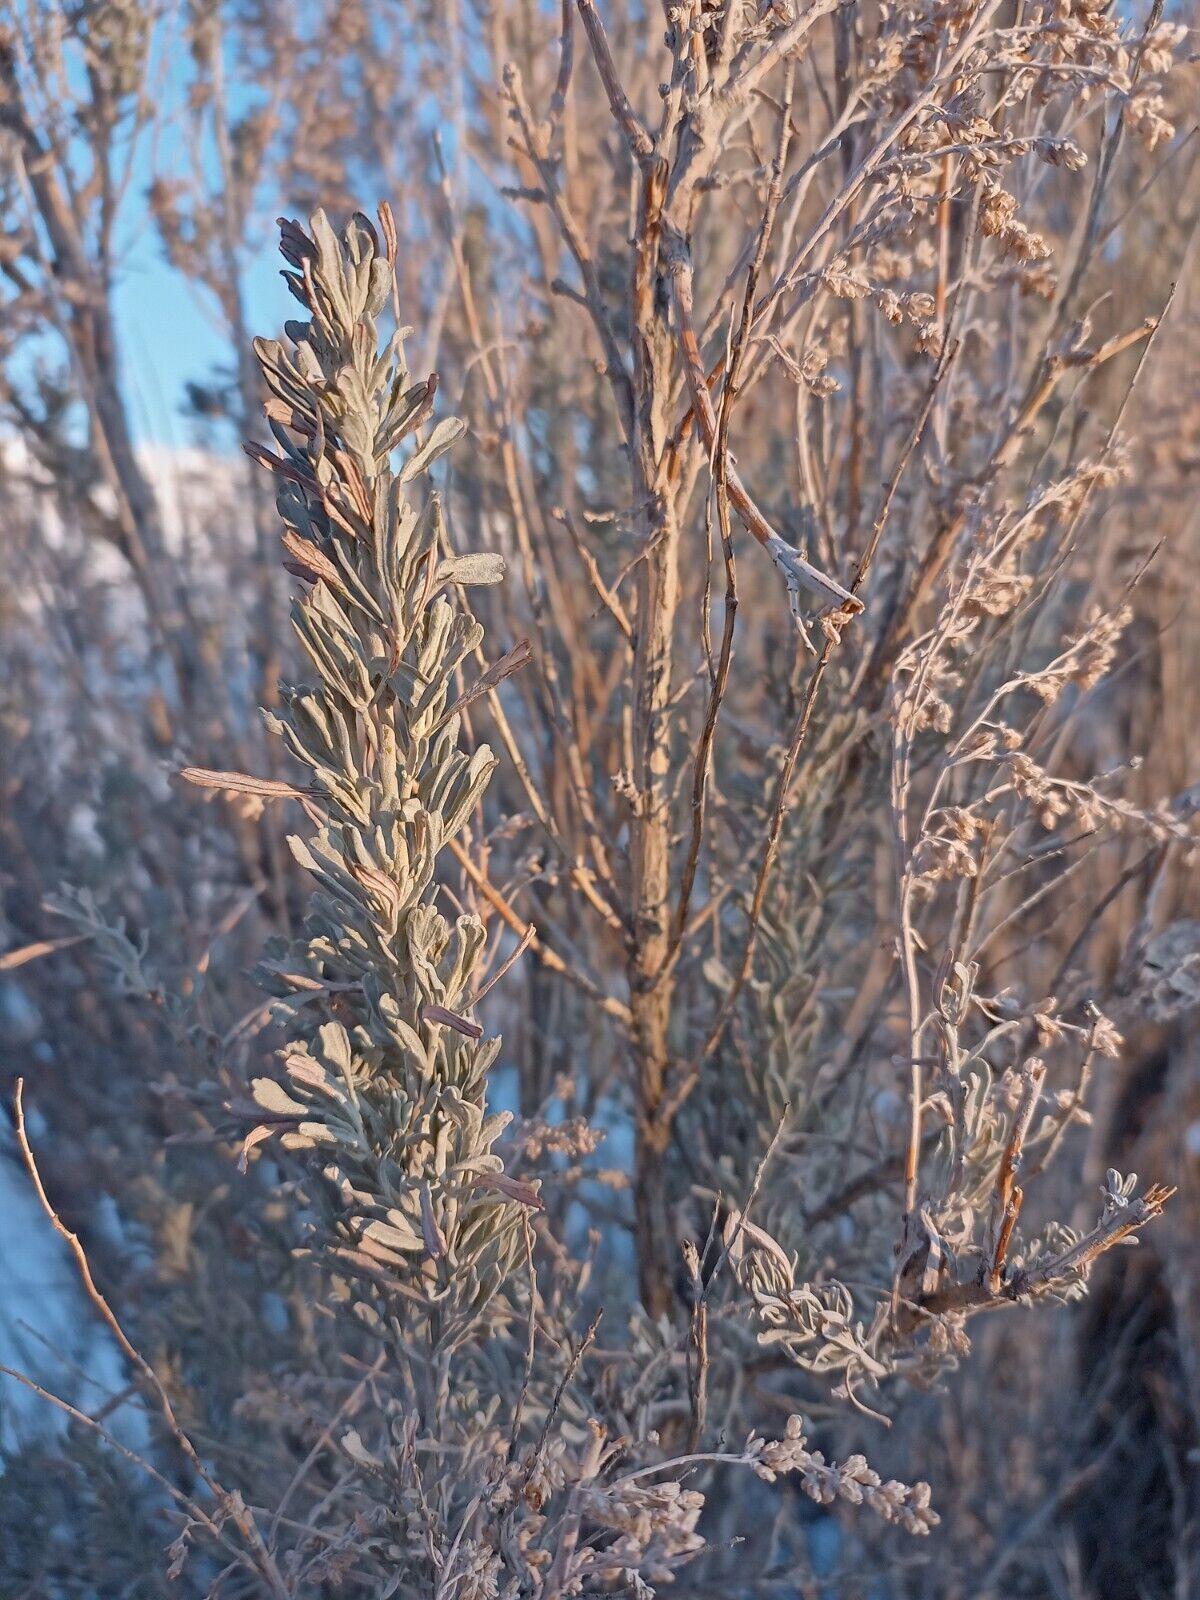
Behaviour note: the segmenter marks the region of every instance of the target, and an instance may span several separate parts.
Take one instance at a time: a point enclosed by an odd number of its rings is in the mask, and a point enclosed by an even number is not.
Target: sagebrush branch
[[[799,628],[805,628],[800,599],[802,589],[819,595],[829,609],[849,617],[864,610],[862,601],[788,544],[772,527],[747,490],[732,460],[724,467],[730,500],[744,525],[764,549],[783,576],[791,610]],[[684,245],[680,241],[671,254],[671,268],[685,370],[694,411],[699,419],[704,442],[710,453],[716,448],[718,425],[695,332],[692,284],[693,270]]]

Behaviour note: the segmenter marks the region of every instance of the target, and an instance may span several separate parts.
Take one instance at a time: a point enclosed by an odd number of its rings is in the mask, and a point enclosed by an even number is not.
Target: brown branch
[[[604,29],[592,0],[577,0],[578,10],[587,34],[593,57],[613,115],[621,130],[632,155],[639,164],[646,164],[654,155],[653,140],[637,116],[620,81]]]
[[[1011,464],[1026,442],[1040,413],[1068,371],[1092,371],[1133,345],[1153,335],[1158,322],[1149,318],[1136,328],[1109,340],[1095,350],[1059,352],[1048,357],[1035,380],[1030,384],[1017,417],[976,481],[978,486],[989,484],[998,473]],[[892,648],[909,635],[917,612],[950,559],[966,526],[966,512],[961,512],[944,525],[930,545],[903,600],[875,647],[869,679],[879,679]]]
[[[541,940],[532,924],[522,919],[487,876],[473,861],[459,840],[451,839],[447,845],[469,879],[506,924],[522,940],[522,946],[532,949],[546,967],[569,980],[604,1011],[627,1026],[630,1020],[630,1008],[616,997],[605,994],[590,978],[571,967],[552,949]]]
[[[197,1475],[221,1506],[229,1510],[236,1526],[250,1548],[255,1566],[277,1600],[289,1600],[289,1591],[249,1511],[213,1478],[179,1423],[167,1392],[151,1365],[132,1344],[94,1280],[85,1251],[77,1235],[64,1224],[48,1198],[26,1131],[23,1100],[23,1079],[17,1079],[14,1098],[15,1130],[20,1152],[43,1211],[74,1257],[86,1294],[113,1335],[123,1353],[152,1390],[170,1434]]]
[[[1008,1247],[1021,1210],[1023,1191],[1016,1183],[1025,1144],[1041,1093],[1046,1073],[1045,1063],[1035,1058],[1026,1063],[1022,1070],[1021,1091],[996,1178],[989,1229],[989,1247],[985,1249],[986,1271],[989,1289],[993,1294],[998,1293],[1002,1282]]]
[[[1115,1211],[1074,1245],[1035,1270],[1015,1272],[994,1289],[986,1278],[957,1283],[920,1297],[914,1308],[919,1315],[969,1314],[1003,1308],[1065,1289],[1088,1272],[1098,1257],[1136,1234],[1143,1227],[1158,1217],[1176,1190],[1155,1184],[1141,1197]]]
[[[700,1068],[718,1046],[751,969],[760,919],[786,813],[787,795],[825,673],[838,638],[836,629],[830,629],[814,672],[785,758],[754,891],[746,937],[737,974],[719,1008],[703,1046],[671,1090],[661,1114],[668,1122],[673,1119],[698,1081]],[[923,435],[937,390],[949,371],[955,352],[950,350],[941,363],[921,409],[889,479],[871,537],[851,584],[851,594],[856,594],[864,585],[900,484]]]
[[[744,525],[766,551],[783,576],[793,617],[807,640],[800,608],[800,591],[803,587],[821,596],[831,610],[850,617],[864,609],[857,597],[793,549],[771,526],[746,489],[732,463],[727,468],[728,494]],[[692,267],[686,244],[681,240],[674,241],[670,265],[680,328],[679,335],[693,408],[700,421],[703,438],[710,453],[716,450],[718,424],[706,383],[706,374],[696,337],[693,318]]]
[[[673,935],[667,958],[674,961],[683,942],[703,838],[706,796],[717,723],[729,680],[738,602],[735,561],[729,519],[729,455],[728,440],[732,409],[747,343],[756,289],[777,213],[791,127],[793,73],[789,64],[780,120],[780,129],[755,253],[748,270],[740,318],[729,365],[729,376],[722,390],[721,407],[712,456],[712,465],[726,583],[723,630],[717,668],[712,680],[704,723],[694,762],[689,847],[683,871]]]
[[[595,558],[585,543],[582,536],[569,512],[564,507],[555,507],[551,515],[565,527],[575,546],[593,589],[606,610],[610,613],[627,642],[633,642],[633,626],[618,594],[606,584]]]

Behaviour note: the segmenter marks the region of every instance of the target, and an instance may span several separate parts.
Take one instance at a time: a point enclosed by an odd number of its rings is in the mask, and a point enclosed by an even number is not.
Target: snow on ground
[[[46,1217],[22,1163],[12,1125],[4,1119],[0,1133],[0,1364],[24,1374],[86,1412],[94,1412],[128,1383],[125,1362],[111,1334],[104,1328],[80,1285],[77,1269],[65,1244]],[[7,1452],[31,1437],[43,1437],[67,1426],[64,1413],[10,1377],[0,1375],[0,1450]],[[145,1428],[138,1401],[130,1401],[108,1419],[107,1426],[126,1444],[136,1449],[145,1439]],[[29,1118],[31,1137],[36,1135],[37,1119]]]

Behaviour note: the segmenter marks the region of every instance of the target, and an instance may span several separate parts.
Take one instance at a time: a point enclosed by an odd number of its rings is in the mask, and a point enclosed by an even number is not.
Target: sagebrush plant
[[[641,4],[304,0],[294,8],[186,7],[187,83],[151,94],[176,7],[0,8],[0,170],[18,222],[3,253],[2,407],[32,453],[18,480],[0,715],[14,746],[0,994],[36,1048],[12,1056],[54,1138],[18,1119],[20,1153],[43,1162],[91,1292],[146,1402],[148,1491],[111,1516],[131,1480],[95,1466],[111,1412],[76,1390],[64,1482],[89,1482],[73,1568],[53,1508],[0,1547],[0,1588],[90,1599],[141,1570],[145,1593],[497,1597],[834,1592],[859,1600],[1055,1593],[1124,1600],[1092,1497],[1120,1492],[1128,1558],[1154,1600],[1187,1586],[1198,1313],[1189,1300],[1186,1014],[1197,1002],[1191,649],[1186,240],[1188,128],[1171,128],[1179,19],[1081,3]],[[203,426],[249,432],[249,464],[204,458],[198,484],[155,496],[136,456],[116,362],[117,217],[139,139],[154,147],[150,215],[173,265],[214,301],[235,361],[191,396]],[[297,321],[251,346],[245,268],[280,195],[312,222],[280,224]],[[0,1516],[60,1505],[56,1450],[5,1446],[24,1488],[0,1481]],[[1157,1363],[1140,1411],[1124,1409],[1139,1340]],[[102,1195],[130,1233],[120,1242],[90,1222]],[[375,224],[352,208],[370,193],[391,193]],[[186,537],[165,531],[170,498],[184,502]],[[161,1578],[162,1512],[177,1531]],[[1177,539],[1152,561],[1152,523]]]
[[[306,584],[291,617],[315,681],[283,689],[281,714],[268,719],[310,776],[303,787],[210,769],[186,768],[189,781],[235,793],[300,800],[319,831],[289,840],[294,857],[316,882],[303,943],[268,960],[278,1017],[294,1035],[282,1049],[283,1079],[255,1078],[251,1091],[262,1116],[243,1142],[243,1161],[275,1134],[288,1152],[307,1151],[320,1196],[308,1246],[328,1267],[337,1305],[386,1339],[392,1393],[378,1439],[349,1433],[342,1444],[386,1491],[344,1562],[359,1571],[371,1545],[387,1594],[553,1595],[667,1581],[706,1546],[697,1526],[706,1497],[681,1476],[698,1461],[747,1466],[766,1481],[793,1472],[818,1504],[844,1498],[920,1534],[935,1524],[927,1485],[883,1481],[858,1454],[836,1467],[808,1447],[798,1416],[778,1443],[752,1434],[742,1450],[671,1457],[654,1439],[618,1440],[592,1415],[568,1430],[557,1415],[564,1396],[535,1371],[538,1297],[527,1213],[542,1207],[537,1184],[507,1175],[494,1146],[510,1118],[487,1113],[488,1072],[501,1048],[474,1019],[485,930],[478,916],[442,914],[438,856],[467,826],[497,765],[488,745],[463,749],[463,713],[527,659],[520,646],[461,690],[455,686],[484,632],[459,597],[466,586],[500,582],[504,564],[488,552],[449,553],[435,493],[415,510],[406,491],[464,432],[453,418],[429,426],[436,379],[412,383],[402,359],[404,327],[380,346],[376,319],[393,300],[393,263],[371,222],[357,214],[338,235],[319,211],[308,235],[294,222],[282,226],[287,283],[309,317],[286,325],[290,345],[257,341],[277,454],[255,447],[255,458],[276,475],[288,569]],[[522,1385],[488,1388],[507,1340],[512,1367],[527,1363]],[[393,454],[412,435],[416,441],[399,467]],[[748,1223],[730,1230],[735,1248],[751,1231]],[[395,223],[380,213],[393,250]]]
[[[439,856],[466,826],[497,765],[487,744],[464,750],[462,708],[488,688],[477,684],[456,701],[455,674],[483,639],[482,627],[446,593],[499,580],[503,565],[495,555],[446,553],[435,495],[414,511],[405,491],[463,432],[458,421],[440,420],[397,471],[393,452],[429,416],[436,382],[412,383],[400,359],[401,329],[380,350],[375,318],[392,300],[393,272],[370,227],[356,220],[339,242],[321,213],[314,220],[315,246],[298,227],[283,230],[287,280],[310,320],[287,326],[292,348],[264,340],[255,346],[271,398],[266,413],[283,455],[259,454],[280,480],[277,500],[290,567],[312,586],[292,608],[293,625],[317,681],[283,689],[281,714],[269,722],[308,771],[323,825],[310,841],[290,838],[292,854],[317,883],[304,942],[273,967],[292,1026],[304,1028],[285,1050],[286,1093],[266,1078],[254,1081],[254,1098],[283,1122],[286,1149],[313,1147],[328,1185],[326,1248],[343,1264],[397,1285],[386,1311],[393,1320],[408,1307],[393,1335],[412,1340],[417,1322],[433,1357],[444,1356],[487,1312],[521,1252],[520,1205],[509,1195],[493,1146],[507,1119],[486,1114],[487,1071],[501,1047],[472,1018],[484,925],[470,914],[448,922],[437,905]]]

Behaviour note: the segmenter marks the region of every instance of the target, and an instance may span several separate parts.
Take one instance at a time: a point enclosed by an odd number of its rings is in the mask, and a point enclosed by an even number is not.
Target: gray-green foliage
[[[504,1306],[497,1296],[522,1245],[521,1214],[537,1193],[506,1180],[493,1147],[508,1118],[486,1112],[487,1073],[500,1048],[472,1019],[473,976],[486,935],[478,917],[463,913],[451,923],[438,907],[437,859],[448,842],[463,831],[497,764],[486,744],[469,751],[454,700],[456,675],[480,644],[484,630],[458,599],[462,585],[496,582],[504,570],[498,557],[446,554],[436,495],[415,506],[409,488],[461,434],[462,423],[442,420],[422,436],[436,382],[409,383],[400,328],[381,344],[376,321],[391,299],[393,270],[370,222],[356,215],[338,237],[319,211],[310,238],[294,223],[282,229],[287,282],[309,317],[285,325],[289,346],[260,339],[255,347],[271,396],[267,413],[280,454],[258,453],[276,475],[290,568],[304,582],[291,619],[314,677],[282,691],[282,711],[268,720],[311,776],[302,798],[317,831],[289,844],[315,885],[302,943],[271,954],[270,973],[292,1036],[283,1054],[284,1083],[257,1078],[254,1099],[270,1117],[250,1137],[256,1142],[279,1128],[285,1148],[307,1152],[323,1183],[323,1235],[317,1242],[363,1317],[447,1349]],[[401,465],[395,452],[413,440]]]
[[[385,1491],[330,1545],[321,1574],[374,1567],[387,1595],[454,1594],[465,1600],[618,1592],[651,1593],[706,1547],[697,1526],[706,1496],[682,1485],[681,1468],[702,1461],[750,1469],[765,1481],[792,1472],[821,1504],[843,1498],[921,1534],[935,1525],[927,1484],[885,1483],[857,1456],[836,1468],[808,1448],[798,1416],[782,1442],[751,1436],[743,1450],[672,1458],[655,1429],[635,1441],[599,1419],[600,1396],[567,1395],[582,1349],[558,1383],[535,1343],[562,1313],[531,1283],[523,1324],[505,1328],[519,1295],[505,1284],[527,1244],[523,1214],[541,1204],[537,1184],[507,1175],[493,1148],[507,1118],[487,1115],[487,1075],[500,1047],[472,1018],[473,978],[485,939],[479,919],[461,914],[452,926],[438,908],[437,856],[466,826],[497,764],[486,746],[465,750],[460,707],[503,676],[520,651],[453,696],[458,671],[481,642],[482,628],[448,593],[503,576],[495,558],[446,554],[435,497],[414,508],[404,491],[460,434],[458,423],[440,423],[395,466],[392,453],[428,419],[434,383],[409,385],[398,332],[380,350],[375,321],[389,300],[393,276],[370,223],[357,215],[338,238],[319,212],[310,238],[294,224],[283,225],[289,284],[312,318],[286,325],[291,348],[260,340],[256,348],[272,397],[266,409],[280,454],[253,450],[277,476],[285,547],[304,586],[292,623],[316,678],[282,691],[282,714],[269,720],[310,776],[295,787],[194,770],[197,781],[296,797],[317,826],[313,837],[289,842],[315,884],[303,942],[271,949],[267,967],[288,1034],[281,1079],[258,1077],[252,1087],[260,1118],[246,1140],[246,1155],[273,1136],[306,1159],[320,1184],[312,1242],[355,1312],[390,1341],[392,1391],[379,1416],[340,1435],[345,1456]]]

